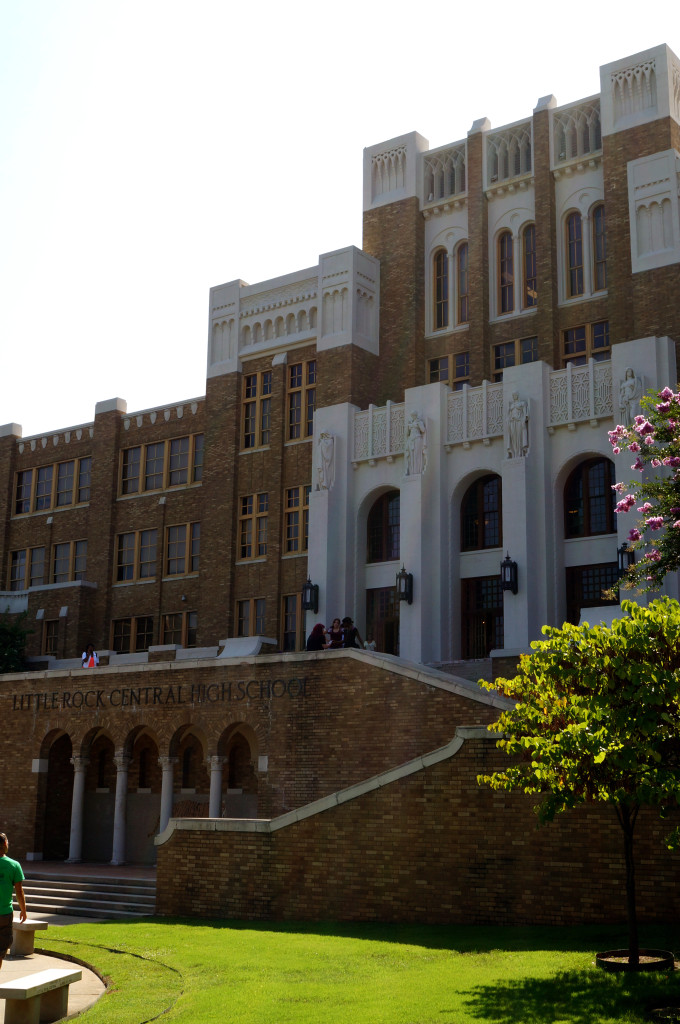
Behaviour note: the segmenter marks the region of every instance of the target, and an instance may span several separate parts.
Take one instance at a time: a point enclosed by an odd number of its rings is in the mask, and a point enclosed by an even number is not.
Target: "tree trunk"
[[[626,872],[626,902],[628,926],[628,938],[629,960],[630,964],[637,966],[639,962],[639,946],[636,905],[635,867],[633,853],[633,837],[635,824],[639,808],[636,804],[631,807],[627,802],[622,802],[616,806],[616,812],[624,834],[624,845]]]

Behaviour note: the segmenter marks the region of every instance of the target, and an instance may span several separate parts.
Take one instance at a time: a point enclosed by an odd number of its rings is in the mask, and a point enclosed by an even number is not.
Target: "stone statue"
[[[406,431],[405,452],[405,475],[420,475],[425,471],[427,464],[427,430],[424,422],[414,410],[410,416]]]
[[[519,398],[518,393],[514,391],[508,407],[508,458],[520,458],[526,456],[529,445],[528,429],[529,415],[527,402]]]
[[[620,383],[619,390],[619,408],[623,425],[629,427],[633,425],[635,416],[641,413],[640,402],[643,392],[643,384],[641,379],[636,377],[632,367],[626,367],[624,378]]]
[[[330,490],[334,482],[334,438],[332,434],[328,432],[322,432],[318,440],[319,453],[318,470],[317,468],[318,477],[317,490]]]

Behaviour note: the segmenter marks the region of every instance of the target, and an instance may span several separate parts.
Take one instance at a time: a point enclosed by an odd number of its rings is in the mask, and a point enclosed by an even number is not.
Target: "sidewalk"
[[[7,982],[16,978],[25,977],[49,968],[82,969],[82,980],[70,986],[69,993],[68,1012],[69,1016],[83,1011],[95,1003],[105,990],[105,986],[97,975],[89,969],[50,955],[35,953],[30,956],[6,957],[0,972],[0,982]],[[36,945],[40,946],[40,937],[49,933],[51,927],[78,923],[82,919],[57,915],[28,913],[28,920],[44,920],[49,924],[48,932],[42,931],[36,933]],[[5,1001],[0,999],[0,1023],[5,1021]]]

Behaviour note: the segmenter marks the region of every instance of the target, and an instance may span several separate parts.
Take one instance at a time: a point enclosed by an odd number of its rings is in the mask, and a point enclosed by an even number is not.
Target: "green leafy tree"
[[[613,487],[621,495],[615,510],[620,514],[626,514],[634,508],[641,514],[636,525],[629,530],[628,543],[642,557],[629,567],[619,585],[629,589],[635,588],[643,592],[658,590],[666,573],[680,569],[680,394],[667,387],[655,396],[649,395],[641,399],[642,414],[635,416],[631,427],[619,425],[608,434],[615,455],[627,451],[636,457],[630,468],[644,475],[639,481],[627,484],[620,482]]]
[[[478,778],[478,782],[500,790],[519,790],[539,798],[536,809],[542,822],[552,821],[556,815],[583,803],[611,803],[623,832],[630,962],[639,963],[633,842],[638,811],[644,804],[658,808],[662,816],[678,808],[680,793],[680,604],[665,598],[651,602],[647,609],[629,601],[622,604],[623,618],[614,621],[611,627],[566,624],[561,628],[544,627],[545,640],[532,643],[532,654],[522,656],[517,677],[480,684],[490,690],[498,689],[517,703],[488,728],[501,736],[497,744],[514,758],[506,769]],[[680,844],[679,827],[668,838],[669,849]]]
[[[16,618],[5,613],[0,618],[0,673],[18,672],[23,670],[24,666],[26,637],[30,631],[25,628],[23,624],[26,617],[25,612]]]

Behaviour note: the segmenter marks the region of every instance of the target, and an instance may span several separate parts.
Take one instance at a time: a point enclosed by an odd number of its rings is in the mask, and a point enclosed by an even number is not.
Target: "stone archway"
[[[38,799],[36,819],[35,851],[42,854],[43,860],[66,860],[69,854],[69,839],[73,788],[72,743],[68,734],[62,733],[53,738],[46,750],[49,737],[44,741],[41,760],[47,760],[46,771],[40,773],[38,788]]]
[[[234,818],[256,818],[258,809],[257,738],[253,730],[242,722],[230,727],[221,737],[218,746],[218,752],[224,759],[224,768],[222,780],[222,816]]]

